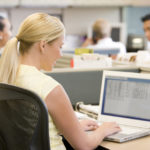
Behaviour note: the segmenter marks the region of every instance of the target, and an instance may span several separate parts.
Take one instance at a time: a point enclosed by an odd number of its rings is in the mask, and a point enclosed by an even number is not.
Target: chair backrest
[[[0,150],[50,150],[50,144],[48,126],[48,112],[46,107],[43,101],[34,93],[30,91],[14,86],[0,83]]]

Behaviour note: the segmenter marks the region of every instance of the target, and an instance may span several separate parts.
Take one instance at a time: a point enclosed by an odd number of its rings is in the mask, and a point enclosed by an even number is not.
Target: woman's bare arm
[[[48,110],[55,124],[58,129],[67,140],[74,148],[74,149],[83,150],[91,150],[98,146],[100,144],[104,137],[115,132],[119,131],[121,129],[114,123],[106,123],[102,125],[91,133],[89,134],[86,133],[82,128],[74,112],[68,97],[62,86],[57,86],[54,90],[49,93],[45,101],[48,108]]]

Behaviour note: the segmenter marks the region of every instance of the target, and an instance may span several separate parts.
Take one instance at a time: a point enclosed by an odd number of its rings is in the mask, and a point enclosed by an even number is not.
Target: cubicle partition
[[[95,70],[93,69],[83,70],[85,69],[76,70],[70,69],[69,71],[65,71],[51,72],[45,73],[48,75],[52,77],[59,82],[63,86],[67,93],[70,99],[73,106],[75,106],[76,103],[80,101],[84,102],[86,104],[98,104],[99,102],[100,92],[102,77],[102,73],[104,69]],[[104,70],[108,70],[119,71],[132,72],[139,72],[139,69],[137,68],[108,68]]]

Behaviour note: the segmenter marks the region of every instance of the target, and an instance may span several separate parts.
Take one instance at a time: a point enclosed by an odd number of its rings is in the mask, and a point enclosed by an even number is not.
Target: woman
[[[43,99],[47,106],[49,112],[50,132],[50,141],[52,150],[66,150],[61,138],[60,133],[64,136],[74,149],[80,150],[81,149],[91,150],[97,147],[103,139],[106,136],[116,132],[120,131],[120,129],[116,123],[105,123],[99,126],[93,121],[84,121],[80,123],[76,117],[68,97],[63,88],[59,83],[50,77],[40,72],[41,69],[49,71],[52,69],[53,65],[58,58],[62,56],[60,50],[63,44],[64,38],[64,34],[65,30],[63,25],[60,20],[56,18],[43,13],[35,13],[25,19],[21,25],[17,36],[10,40],[7,44],[4,50],[0,64],[0,82],[7,83],[22,87],[31,90],[35,92]],[[91,134],[87,134],[84,130],[94,130]]]
[[[10,38],[12,33],[11,32],[11,26],[8,20],[9,19],[3,18],[5,17],[0,16],[0,51],[2,49]]]

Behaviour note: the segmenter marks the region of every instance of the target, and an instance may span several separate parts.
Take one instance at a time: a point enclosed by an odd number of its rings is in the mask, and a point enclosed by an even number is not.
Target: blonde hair
[[[46,43],[50,43],[52,42],[64,34],[64,26],[59,19],[53,16],[43,13],[36,13],[29,16],[24,20],[19,29],[19,31],[16,37],[12,38],[6,45],[4,49],[4,51],[0,59],[0,82],[4,83],[13,84],[17,75],[17,72],[19,64],[19,55],[24,55],[24,53],[28,52],[29,49],[33,44],[42,40],[48,42]]]
[[[110,35],[111,30],[111,26],[110,26],[109,22],[103,19],[98,19],[98,21],[97,19],[93,25],[93,31],[96,37],[96,38],[101,39],[107,37],[111,36]]]

